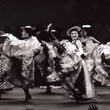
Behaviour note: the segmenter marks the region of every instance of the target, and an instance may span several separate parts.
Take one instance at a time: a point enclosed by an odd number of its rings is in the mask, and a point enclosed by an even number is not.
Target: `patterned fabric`
[[[9,60],[9,62],[7,62],[9,66],[8,68],[10,68],[10,71],[7,77],[6,77],[8,81],[9,81],[13,84],[17,86],[21,86],[21,83],[18,76],[20,76],[20,78],[23,78],[25,82],[26,85],[31,85],[29,86],[33,85],[34,79],[34,63],[33,58],[24,57],[20,57],[20,59],[16,59],[19,60],[20,60],[21,65],[19,66],[19,64],[14,64],[17,63],[16,60],[15,60],[11,61],[13,60]],[[8,56],[7,59],[9,59]],[[21,66],[21,69],[20,67]]]
[[[48,77],[48,75],[53,74],[51,76],[54,78],[50,81],[48,79],[48,82],[51,82],[51,81],[54,82],[55,82],[55,78],[57,82],[59,79],[57,75],[56,74],[55,67],[54,63],[55,64],[54,58],[56,58],[58,54],[57,51],[57,49],[52,45],[54,44],[48,43],[47,43],[43,41],[43,44],[46,46],[42,46],[40,52],[34,59],[35,63],[37,64],[37,68],[39,69],[42,76]]]
[[[34,56],[34,52],[35,52],[39,51],[41,44],[37,39],[36,37],[32,36],[28,39],[22,40],[17,39],[16,37],[11,34],[10,33],[8,37],[10,37],[6,39],[3,46],[3,50],[5,54],[9,56],[9,57],[13,56],[17,57],[15,56],[22,56],[20,55],[26,56],[24,55],[30,56]]]
[[[25,83],[28,85],[32,83],[33,85],[34,79],[34,64],[33,57],[29,57],[25,56],[19,57],[19,60],[21,60],[22,66],[21,68],[23,69],[18,73],[16,71],[16,66],[19,64],[17,64],[15,59],[14,62],[11,60],[13,59],[11,59],[4,54],[2,54],[0,58],[0,76],[2,76],[2,73],[3,75],[5,70],[7,73],[7,77],[5,78],[13,84],[17,86],[21,86],[21,84],[18,78],[17,77],[18,75],[16,74],[21,74],[24,79],[25,79]],[[13,67],[11,66],[14,65]],[[19,67],[18,68],[19,70]]]
[[[2,83],[1,81],[0,85],[0,89],[3,90],[7,88],[6,83],[4,82]]]
[[[0,58],[0,77],[1,77],[4,71],[3,70],[3,62]]]
[[[3,90],[8,90],[13,88],[14,86],[10,83],[6,80],[8,79],[5,79],[4,82],[0,82],[0,89]],[[7,67],[6,65],[6,68],[5,67],[6,63],[4,59],[1,59],[4,57],[0,57],[0,77],[2,77],[2,76]],[[1,54],[1,56],[2,56],[2,55]]]
[[[63,40],[59,43],[62,44],[65,49],[64,53],[60,56],[60,65],[62,73],[68,73],[73,71],[75,71],[73,70],[78,68],[78,65],[77,65],[81,60],[81,59],[78,53],[79,53],[77,47],[72,43],[67,40]]]
[[[92,39],[91,38],[93,37],[88,36],[90,37],[86,37],[88,38],[84,41],[81,42],[85,43],[84,50],[84,51],[86,54],[87,55],[91,53],[94,49],[96,47],[100,44],[98,43],[94,43]]]
[[[65,78],[70,78],[71,83],[70,81],[70,83],[74,85],[72,86],[76,86],[74,87],[79,90],[82,97],[83,98],[91,98],[95,97],[94,88],[93,84],[91,80],[91,78],[86,66],[85,61],[81,58],[79,53],[80,53],[74,44],[66,40],[67,41],[63,40],[61,43],[65,49],[65,50],[61,56],[60,57],[59,66],[58,64],[59,71],[59,73],[58,71],[60,78],[63,80],[61,81],[65,81]],[[59,67],[60,65],[60,69]],[[70,90],[71,92],[71,89]]]
[[[61,71],[64,73],[68,73],[67,74],[70,72],[75,71],[73,70],[78,69],[78,63],[82,60],[76,55],[74,55],[62,54],[60,62],[60,65],[62,69]]]
[[[110,85],[110,81],[108,80],[110,80],[108,76],[109,76],[110,64],[107,64],[106,61],[109,62],[110,58],[110,45],[106,44],[104,44],[106,45],[102,44],[98,46],[93,50],[93,51],[91,55],[91,58],[93,62],[93,65],[91,65],[92,67],[95,71],[90,73],[93,73],[92,76],[95,80],[101,82],[102,85],[106,85],[109,86]],[[105,60],[102,59],[102,54],[104,54]],[[92,68],[91,71],[93,71]]]
[[[10,82],[18,86],[21,86],[21,84],[18,78],[19,74],[24,78],[26,84],[29,85],[34,82],[34,62],[33,58],[35,54],[35,53],[39,52],[41,45],[41,44],[37,39],[36,37],[32,36],[28,39],[22,40],[17,39],[16,37],[11,34],[10,34],[6,37],[8,37],[5,41],[2,48],[3,50],[3,55],[2,53],[1,58],[3,61],[3,71],[6,71],[8,75],[7,78]],[[19,67],[19,63],[21,64]],[[21,65],[21,69],[20,67]]]
[[[78,56],[71,56],[75,58],[74,59],[69,59],[69,57],[67,56],[64,56],[68,58],[65,58],[70,60],[68,60],[64,62],[64,60],[62,57],[63,63],[63,67],[61,63],[61,67],[63,68],[61,71],[62,74],[63,72],[64,76],[69,77],[71,77],[74,83],[74,85],[78,85],[75,87],[78,88],[81,94],[82,94],[82,98],[91,98],[95,97],[94,88],[90,75],[86,66],[86,65],[85,61],[80,59],[79,61]],[[81,71],[83,67],[83,72],[81,72]],[[79,82],[76,80],[80,79]],[[84,75],[81,75],[82,74]]]

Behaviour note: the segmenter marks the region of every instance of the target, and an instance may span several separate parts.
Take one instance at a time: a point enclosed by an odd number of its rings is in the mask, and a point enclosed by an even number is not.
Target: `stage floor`
[[[27,105],[31,105],[34,109],[35,110],[88,110],[89,105],[93,103],[94,103],[98,106],[98,110],[110,110],[110,89],[106,87],[95,87],[96,93],[97,93],[97,97],[93,99],[86,101],[80,102],[80,104],[76,104],[75,102],[76,101],[69,98],[67,93],[66,92],[63,88],[57,89],[52,89],[52,94],[44,94],[46,90],[47,89],[42,89],[38,87],[33,88],[35,89],[30,89],[30,92],[32,96],[32,100],[26,103],[23,103],[24,98],[24,94],[22,89],[20,88],[15,87],[12,91],[6,91],[6,92],[2,94],[2,97],[0,101],[0,110],[26,110],[25,107]]]

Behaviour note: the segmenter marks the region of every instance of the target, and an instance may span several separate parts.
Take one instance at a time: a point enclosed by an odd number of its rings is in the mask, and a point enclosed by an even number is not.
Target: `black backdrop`
[[[110,40],[110,29],[109,31],[110,25],[110,1],[108,0],[0,0],[0,28],[2,31],[5,27],[6,30],[6,27],[11,28],[12,32],[15,30],[16,26],[21,25],[36,25],[40,23],[41,22],[45,25],[46,25],[51,22],[55,25],[59,26],[63,28],[63,32],[62,36],[66,35],[65,34],[65,32],[69,27],[70,25],[83,24],[88,24],[92,25],[93,29],[93,36],[97,38],[99,40],[103,42],[106,42]]]

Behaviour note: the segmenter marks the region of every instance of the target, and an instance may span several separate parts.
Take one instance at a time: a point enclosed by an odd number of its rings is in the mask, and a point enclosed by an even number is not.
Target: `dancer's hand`
[[[49,32],[50,28],[52,27],[52,23],[50,23],[47,27],[46,31]]]
[[[25,110],[34,110],[33,106],[29,105],[26,105]]]
[[[88,110],[98,110],[98,106],[94,104],[90,104],[92,105],[89,105]]]

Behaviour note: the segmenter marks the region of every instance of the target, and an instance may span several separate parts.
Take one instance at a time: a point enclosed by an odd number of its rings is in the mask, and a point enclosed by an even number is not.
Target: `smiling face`
[[[73,40],[74,40],[78,38],[79,36],[78,32],[74,30],[73,31],[72,30],[70,34],[72,39]]]

